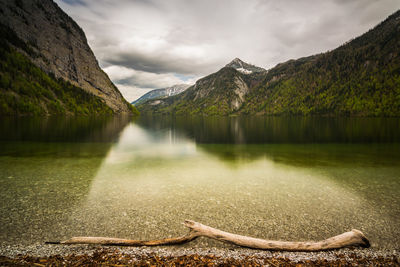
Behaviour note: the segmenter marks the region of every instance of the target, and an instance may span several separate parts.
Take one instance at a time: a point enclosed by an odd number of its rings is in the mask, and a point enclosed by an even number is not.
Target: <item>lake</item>
[[[400,249],[400,119],[395,118],[253,117],[142,117],[136,120],[128,117],[84,118],[2,118],[0,123],[0,241],[4,244],[30,244],[65,239],[75,236],[104,236],[137,239],[154,239],[184,234],[187,230],[181,223],[187,218],[227,231],[261,238],[299,241],[324,239],[355,228],[364,232],[377,249]],[[190,247],[231,246],[202,238],[185,245]]]

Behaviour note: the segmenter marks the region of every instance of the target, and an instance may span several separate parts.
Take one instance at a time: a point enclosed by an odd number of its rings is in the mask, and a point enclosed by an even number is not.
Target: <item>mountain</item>
[[[178,95],[162,99],[152,100],[147,101],[137,106],[142,112],[163,113],[190,114],[223,115],[227,115],[238,110],[243,104],[246,96],[254,86],[258,85],[266,73],[264,69],[248,64],[239,59],[235,59],[217,72],[198,80],[194,85],[190,87],[184,92]]]
[[[87,42],[85,34],[81,28],[51,0],[0,0],[0,31],[1,35],[0,64],[0,114],[37,114],[77,114],[130,113],[137,112],[135,108],[127,102],[106,74],[101,70],[95,57]]]
[[[266,70],[262,68],[244,62],[238,58],[236,58],[233,60],[224,67],[228,67],[233,68],[240,72],[244,74],[250,74],[256,72],[266,72]]]
[[[241,113],[252,114],[271,114],[275,115],[284,114],[307,115],[311,114],[326,115],[365,116],[400,116],[400,12],[399,10],[368,32],[348,42],[334,50],[324,53],[279,64],[268,72],[262,84],[249,94],[246,98],[246,102],[241,108]]]
[[[200,80],[182,94],[168,98],[156,103],[149,101],[137,108],[145,112],[158,113],[191,114],[222,115],[238,114],[277,115],[316,115],[339,116],[400,116],[400,11],[397,11],[371,30],[331,51],[282,63],[265,72],[254,72],[247,74],[236,71],[242,67],[236,59],[225,67],[219,71]]]
[[[188,84],[178,84],[170,87],[163,88],[159,89],[155,89],[151,91],[150,91],[131,103],[131,104],[136,105],[138,105],[147,101],[148,100],[162,98],[169,97],[181,93],[191,86]]]

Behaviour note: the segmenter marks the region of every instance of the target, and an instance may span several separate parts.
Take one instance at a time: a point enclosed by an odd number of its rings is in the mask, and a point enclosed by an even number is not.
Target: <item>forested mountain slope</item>
[[[236,69],[227,67],[198,81],[195,86],[188,89],[184,94],[157,102],[150,101],[139,107],[144,112],[158,113],[224,115],[233,114],[304,115],[389,116],[400,116],[400,12],[399,10],[373,29],[332,51],[279,64],[273,68],[265,72],[247,74],[241,73]]]
[[[0,115],[24,115],[33,114],[37,115],[52,114],[92,114],[115,113],[137,113],[136,109],[126,101],[118,90],[99,66],[97,61],[87,42],[85,35],[81,28],[51,0],[0,0],[0,39],[1,43],[0,56]]]
[[[194,114],[219,115],[227,115],[238,111],[245,101],[245,96],[250,92],[251,88],[257,85],[262,79],[266,72],[264,69],[248,64],[236,58],[220,70],[197,81],[194,85],[190,87],[184,92],[178,95],[162,99],[150,100],[142,104],[138,105],[139,111],[155,113]]]
[[[351,41],[332,51],[314,56],[286,62],[277,66],[269,71],[261,85],[247,95],[245,104],[241,108],[241,113],[292,114],[327,114],[373,116],[400,116],[400,11],[398,11],[376,27],[365,34]]]

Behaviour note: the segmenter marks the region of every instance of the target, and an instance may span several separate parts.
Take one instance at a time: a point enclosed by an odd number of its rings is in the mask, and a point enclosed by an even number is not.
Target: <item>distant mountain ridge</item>
[[[400,116],[400,12],[399,10],[371,30],[364,34],[331,51],[282,63],[267,71],[255,72],[236,59],[217,72],[198,80],[195,85],[187,89],[184,93],[155,102],[149,101],[137,107],[145,113],[162,114],[183,114],[228,115],[244,114],[259,115],[318,115],[341,116]]]
[[[157,89],[150,91],[131,103],[131,104],[136,105],[138,105],[145,102],[149,100],[173,96],[183,92],[184,91],[189,87],[192,85],[188,84],[178,84],[169,87]]]
[[[116,113],[127,113],[138,112],[123,97],[119,91],[99,66],[95,57],[87,42],[86,36],[81,28],[51,0],[0,0],[0,20],[2,48],[1,53],[1,74],[0,114],[88,114],[109,112]]]
[[[196,81],[195,85],[191,86],[184,92],[178,95],[162,99],[154,100],[150,100],[138,105],[138,108],[144,112],[166,113],[185,114],[198,114],[217,115],[221,114],[225,115],[237,111],[241,107],[245,100],[245,96],[249,93],[251,89],[259,83],[266,72],[264,69],[248,64],[237,58],[217,72]]]

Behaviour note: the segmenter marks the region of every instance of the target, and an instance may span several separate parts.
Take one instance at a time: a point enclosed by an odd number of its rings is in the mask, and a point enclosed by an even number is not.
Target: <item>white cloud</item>
[[[122,91],[137,90],[169,86],[172,81],[180,82],[189,78],[203,76],[216,71],[235,57],[267,69],[286,60],[310,55],[332,49],[365,32],[400,8],[400,0],[304,0],[300,1],[288,0],[275,1],[271,0],[167,0],[78,0],[55,0],[59,5],[80,24],[88,36],[88,40],[101,65],[107,69],[113,81],[125,87]],[[129,76],[123,78],[124,73]],[[122,67],[116,70],[116,66]]]
[[[145,88],[141,88],[133,86],[115,83],[115,84],[128,102],[130,103],[139,98],[143,95],[152,90],[154,89]]]
[[[113,65],[108,67],[104,68],[104,70],[114,82],[124,96],[130,103],[142,95],[155,88],[162,88],[171,86],[177,84],[182,84],[184,83],[193,84],[198,77],[188,77],[186,80],[171,73],[165,73],[161,74],[141,71],[134,70],[126,67]]]

